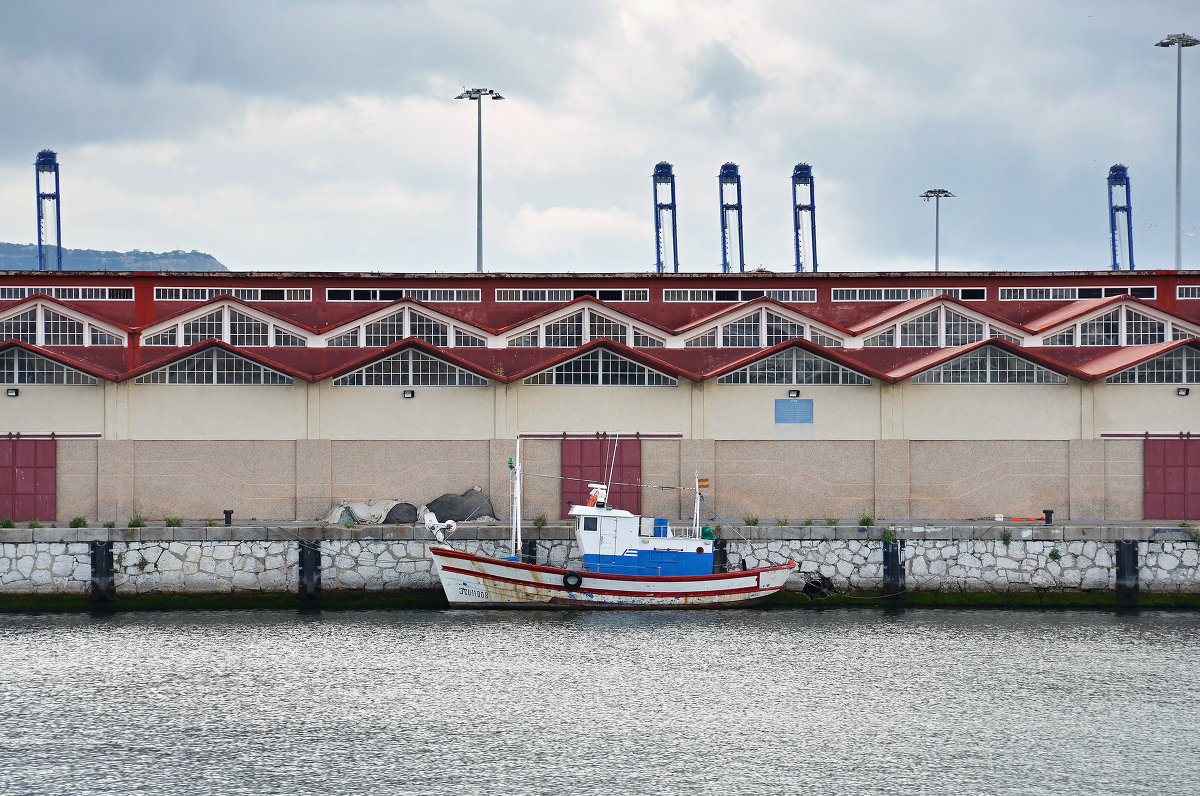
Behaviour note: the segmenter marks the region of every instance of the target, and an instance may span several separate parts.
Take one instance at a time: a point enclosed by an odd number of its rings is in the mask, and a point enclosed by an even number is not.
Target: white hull
[[[672,577],[640,577],[587,572],[540,566],[474,555],[436,546],[431,551],[449,604],[458,607],[601,608],[622,608],[626,609],[720,607],[744,606],[758,602],[780,590],[796,566],[793,561],[781,566],[711,575]]]

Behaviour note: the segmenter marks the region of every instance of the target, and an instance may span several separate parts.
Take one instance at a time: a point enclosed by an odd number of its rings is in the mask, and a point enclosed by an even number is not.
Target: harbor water
[[[1200,790],[1200,697],[1194,683],[1200,648],[1200,615],[1190,613],[1113,614],[914,610],[893,614],[865,610],[600,613],[451,611],[295,613],[259,611],[0,616],[0,794],[794,794],[1184,794]]]

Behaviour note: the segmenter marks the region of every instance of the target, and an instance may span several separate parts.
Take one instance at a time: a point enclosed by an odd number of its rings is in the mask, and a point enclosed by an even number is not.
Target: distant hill
[[[226,267],[208,253],[178,251],[159,253],[138,251],[122,252],[77,249],[63,249],[63,271],[84,271],[229,271]],[[38,270],[37,246],[33,244],[20,244],[0,243],[0,270]]]

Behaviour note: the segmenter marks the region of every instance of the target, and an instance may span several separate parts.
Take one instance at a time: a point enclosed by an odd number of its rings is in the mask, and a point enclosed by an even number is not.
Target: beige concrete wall
[[[801,385],[727,385],[709,381],[698,387],[703,393],[704,418],[702,428],[693,436],[721,440],[873,440],[880,436],[880,387],[875,384],[867,386]],[[775,399],[787,399],[789,390],[798,390],[801,398],[813,400],[814,423],[775,423]]]
[[[1044,508],[1054,509],[1058,518],[1067,519],[1071,508],[1069,481],[1069,443],[1064,441],[912,441],[911,446],[911,510],[915,517],[984,518],[999,514],[1024,517],[1040,516]]]
[[[737,519],[752,513],[764,521],[782,518],[800,521],[806,518],[857,517],[862,513],[873,511],[874,479],[874,443],[870,441],[729,441],[715,443],[712,490],[717,512],[723,517]]]
[[[588,386],[509,385],[509,401],[516,406],[516,428],[510,428],[508,433],[594,433],[598,431],[691,434],[691,382],[682,381],[678,387],[624,387],[617,389],[606,389]]]
[[[17,432],[28,434],[47,434],[53,432],[59,434],[102,434],[104,429],[104,386],[22,385],[4,385],[5,389],[16,388],[20,394],[15,397],[0,396],[0,433]]]
[[[332,485],[332,501],[396,498],[419,506],[447,492],[460,493],[479,485],[485,496],[491,491],[490,443],[486,440],[454,441],[439,440],[423,441],[386,440],[354,441],[331,442],[330,477]]]
[[[1189,396],[1177,396],[1176,391],[1180,385],[1164,384],[1157,385],[1113,384],[1099,382],[1092,384],[1095,436],[1110,433],[1157,433],[1200,432],[1200,389],[1191,384]]]
[[[764,521],[859,517],[864,512],[886,519],[1036,516],[1050,507],[1059,519],[1140,519],[1142,515],[1142,440],[1083,441],[798,441],[649,439],[642,442],[643,482],[668,489],[644,488],[643,513],[680,519],[692,516],[692,493],[677,487],[691,487],[695,471],[711,479],[710,498],[720,518],[738,521],[751,513]],[[124,524],[132,515],[219,519],[223,509],[233,509],[236,517],[286,520],[319,518],[337,501],[392,497],[420,505],[445,492],[461,493],[477,485],[491,498],[498,517],[508,519],[507,458],[515,453],[514,440],[360,441],[152,441],[65,439],[59,441],[59,521],[76,515]],[[532,439],[521,442],[525,466],[524,517],[559,517],[560,442],[556,439]]]
[[[1066,385],[966,385],[952,384],[918,385],[905,381],[895,386],[903,405],[902,425],[897,430],[899,438],[917,440],[1065,440],[1081,437],[1080,397],[1081,383],[1070,379]]]
[[[446,439],[469,440],[488,439],[494,436],[495,395],[489,387],[337,387],[328,380],[310,388],[319,417],[314,435],[320,438],[338,440],[409,440]],[[416,395],[411,400],[402,397],[404,389],[412,389]]]
[[[306,383],[287,385],[142,385],[126,382],[118,386],[117,411],[124,405],[128,415],[127,438],[138,440],[292,440],[306,437],[308,392]]]

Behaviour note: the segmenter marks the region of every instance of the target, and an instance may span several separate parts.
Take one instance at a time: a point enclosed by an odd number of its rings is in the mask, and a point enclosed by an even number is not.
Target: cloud
[[[729,44],[722,42],[712,42],[704,47],[691,64],[693,78],[692,97],[712,102],[720,113],[732,113],[752,105],[763,95],[765,86],[763,79],[730,49]]]

